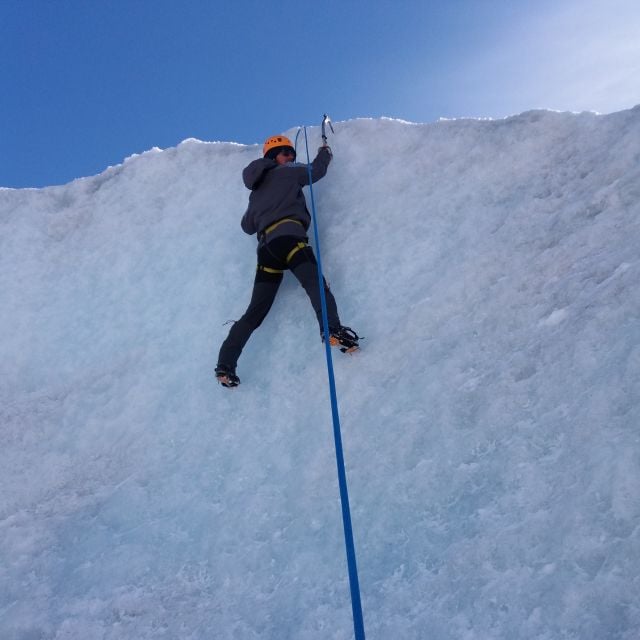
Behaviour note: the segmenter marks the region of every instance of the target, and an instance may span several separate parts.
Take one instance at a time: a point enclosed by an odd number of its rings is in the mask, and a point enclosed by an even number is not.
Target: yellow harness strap
[[[301,226],[305,226],[300,221],[292,219],[286,218],[284,218],[274,223],[265,229],[263,233],[266,235],[268,234],[280,225],[289,222],[295,223],[300,225]]]
[[[263,271],[267,273],[276,274],[281,274],[285,271],[282,270],[265,267],[261,265],[258,265],[257,268],[258,271]]]
[[[296,253],[307,246],[307,244],[303,242],[298,242],[294,248],[289,252],[286,258],[286,263],[288,264]]]

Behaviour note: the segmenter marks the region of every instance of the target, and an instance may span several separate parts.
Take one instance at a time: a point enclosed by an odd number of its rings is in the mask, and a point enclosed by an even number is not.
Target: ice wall
[[[315,188],[325,269],[345,322],[366,337],[357,357],[334,355],[367,634],[374,639],[454,640],[521,639],[635,640],[640,635],[640,399],[640,227],[640,108],[604,116],[533,111],[499,121],[458,120],[419,125],[386,119],[337,122],[330,172]],[[278,639],[347,639],[352,633],[323,349],[310,305],[292,277],[287,277],[269,317],[250,341],[238,365],[243,384],[234,393],[217,386],[212,375],[219,344],[248,301],[255,268],[255,242],[238,225],[248,198],[239,174],[260,147],[189,140],[172,149],[137,155],[95,177],[41,190],[0,190],[0,638],[11,640]],[[310,130],[313,155],[320,134]]]

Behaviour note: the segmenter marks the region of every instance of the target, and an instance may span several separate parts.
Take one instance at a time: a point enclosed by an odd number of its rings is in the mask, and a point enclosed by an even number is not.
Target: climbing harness
[[[297,224],[304,227],[303,223],[297,220],[290,218],[284,218],[277,221],[263,230],[262,235],[266,236],[274,230],[279,226],[285,223],[289,222]]]

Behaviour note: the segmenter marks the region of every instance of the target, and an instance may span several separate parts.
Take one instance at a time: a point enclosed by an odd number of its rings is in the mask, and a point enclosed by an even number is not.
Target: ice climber
[[[235,387],[241,382],[236,374],[237,361],[252,332],[260,326],[272,306],[285,270],[290,270],[305,290],[315,311],[322,332],[322,313],[316,259],[313,250],[308,244],[307,232],[311,221],[302,187],[309,184],[309,167],[295,162],[296,154],[291,141],[282,134],[267,139],[263,146],[263,157],[252,161],[243,171],[244,185],[251,190],[248,207],[241,221],[242,228],[248,235],[257,234],[258,241],[256,274],[249,306],[243,316],[233,324],[219,351],[218,363],[215,371],[217,380],[226,387]],[[340,347],[344,353],[358,349],[358,336],[349,328],[341,325],[335,300],[325,280],[324,284],[331,345]],[[333,154],[325,143],[319,150],[311,165],[311,178],[314,183],[325,175]]]

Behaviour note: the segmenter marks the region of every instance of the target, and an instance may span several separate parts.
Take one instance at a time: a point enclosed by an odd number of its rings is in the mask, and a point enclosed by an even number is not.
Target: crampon
[[[235,374],[235,370],[228,367],[224,365],[218,365],[215,370],[216,379],[221,385],[228,388],[232,388],[237,387],[240,383],[239,377]]]
[[[360,338],[354,330],[349,327],[341,326],[334,329],[330,329],[330,335],[329,344],[333,347],[339,347],[342,353],[353,353],[359,350],[359,342]]]

